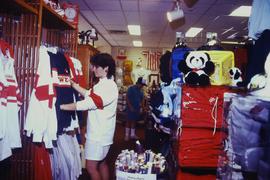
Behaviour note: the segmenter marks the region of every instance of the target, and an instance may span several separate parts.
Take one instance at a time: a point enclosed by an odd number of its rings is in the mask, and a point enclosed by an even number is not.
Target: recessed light
[[[141,30],[140,25],[128,25],[129,34],[132,35],[141,35]]]
[[[136,41],[133,41],[133,46],[138,47],[142,47],[142,43],[143,45],[142,41],[138,40],[134,40]]]
[[[204,29],[202,28],[192,27],[185,33],[185,37],[193,37],[198,36],[196,35]]]
[[[241,6],[239,7],[229,14],[229,16],[242,17],[249,17],[251,13],[251,8],[253,7],[249,6]]]

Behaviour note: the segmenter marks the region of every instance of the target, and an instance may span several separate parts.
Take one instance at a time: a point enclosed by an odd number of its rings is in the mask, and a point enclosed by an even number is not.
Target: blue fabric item
[[[268,0],[253,0],[252,8],[250,17],[249,18],[249,27],[248,25],[249,31],[248,36],[256,40],[260,37],[263,31],[267,29],[270,29],[270,19],[269,21],[270,13],[270,1]]]
[[[183,76],[181,72],[179,71],[178,66],[179,62],[183,60],[184,60],[185,56],[186,53],[192,50],[191,48],[187,47],[180,47],[173,49],[171,57],[172,59],[171,63],[172,73],[172,79],[175,79],[179,77],[181,78],[181,82],[183,82]]]
[[[155,123],[156,123],[158,128],[165,133],[170,134],[176,129],[175,127],[178,122],[176,122],[180,117],[180,113],[181,93],[180,78],[176,78],[167,86],[162,86],[160,90],[150,95],[150,104],[151,114]]]
[[[262,160],[259,162],[258,173],[258,180],[264,180],[269,179],[270,175],[270,166],[269,162],[267,162]]]
[[[265,167],[269,167],[270,163],[270,159],[267,158],[270,147],[270,102],[258,98],[254,96],[242,96],[230,93],[226,93],[224,96],[228,106],[224,110],[227,114],[225,113],[226,124],[228,125],[228,143],[226,147],[227,155],[229,162],[226,163],[231,167],[235,164],[241,167],[239,168],[246,172],[253,172],[257,173],[259,171],[261,163],[260,163],[263,159]],[[227,172],[227,174],[231,174],[231,172]],[[260,176],[264,176],[263,174]],[[229,169],[225,170],[228,171]]]
[[[135,111],[130,111],[128,108],[127,111],[128,120],[135,121],[141,120],[140,119],[140,111],[137,111],[133,112]]]

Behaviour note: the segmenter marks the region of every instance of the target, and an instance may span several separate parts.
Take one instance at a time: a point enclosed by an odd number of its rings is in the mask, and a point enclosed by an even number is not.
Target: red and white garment
[[[14,68],[14,62],[12,49],[10,45],[4,41],[0,40],[0,45],[1,49],[0,54],[0,109],[0,160],[3,160],[11,155],[11,149],[16,148],[20,148],[21,146],[19,119],[18,112],[22,103],[17,81]]]
[[[71,76],[72,80],[77,83],[82,87],[86,88],[86,82],[84,78],[82,69],[82,65],[80,61],[80,60],[77,59],[73,57],[71,57],[66,54],[65,53],[65,57],[67,61],[70,68]]]
[[[86,83],[85,79],[83,75],[82,65],[80,61],[80,60],[77,59],[73,57],[70,57],[74,66],[76,77],[76,79],[80,86],[85,87],[86,87]]]
[[[35,79],[35,86],[32,92],[29,105],[25,124],[24,129],[29,137],[33,134],[33,142],[44,142],[47,149],[48,148],[52,148],[52,141],[57,139],[56,133],[57,135],[57,121],[55,107],[54,105],[56,100],[55,93],[53,86],[55,82],[51,74],[50,58],[47,52],[47,48],[41,45],[39,52],[39,62],[37,71]]]
[[[82,66],[81,61],[73,57],[71,57],[66,54],[65,55],[65,56],[70,68],[71,76],[72,80],[77,83],[82,87],[87,87],[85,79],[83,75]],[[71,120],[71,124],[67,129],[66,127],[65,131],[72,131],[76,128],[79,128],[79,121],[78,116],[75,116],[75,118],[72,122]],[[77,101],[74,95],[74,102],[76,102]]]

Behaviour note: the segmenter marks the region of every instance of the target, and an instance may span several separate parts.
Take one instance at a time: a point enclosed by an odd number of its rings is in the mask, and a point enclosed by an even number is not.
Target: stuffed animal
[[[242,73],[240,69],[236,67],[234,67],[229,70],[229,74],[231,79],[231,86],[238,87],[242,87],[243,83],[242,76],[241,78]]]
[[[210,57],[208,53],[203,51],[189,51],[185,56],[185,60],[179,62],[178,67],[180,71],[184,73],[184,81],[186,84],[204,86],[210,85],[210,80],[209,76],[214,72],[215,67],[214,62],[210,61]]]
[[[270,92],[269,94],[270,88],[270,51],[266,59],[264,67],[265,73],[263,74],[257,74],[251,78],[251,80],[247,87],[250,91],[254,91],[251,94],[264,97],[270,97]]]

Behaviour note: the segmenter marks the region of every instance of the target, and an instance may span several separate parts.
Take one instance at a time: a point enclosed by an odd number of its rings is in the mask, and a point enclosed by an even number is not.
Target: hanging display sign
[[[153,71],[157,71],[159,70],[160,60],[161,55],[162,57],[162,52],[160,51],[156,51],[144,50],[146,51],[142,51],[142,55],[144,55],[147,60],[147,69]]]

